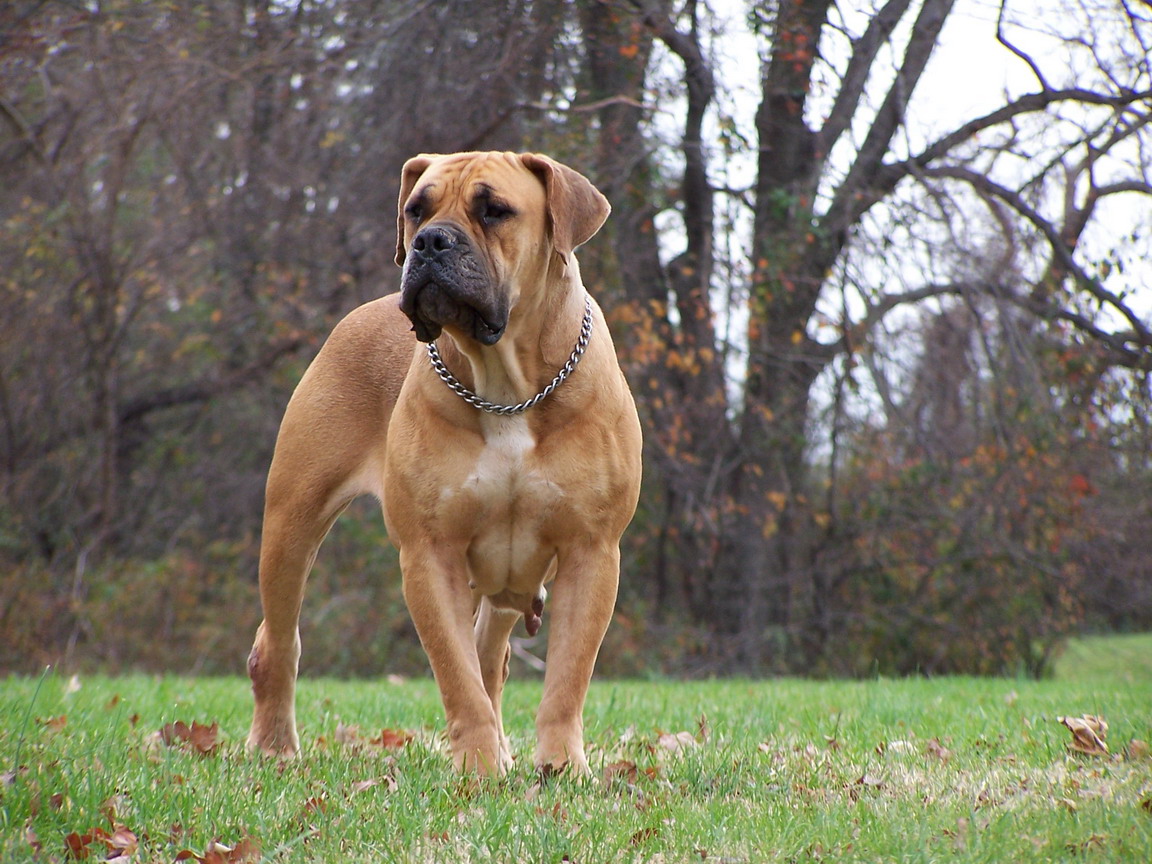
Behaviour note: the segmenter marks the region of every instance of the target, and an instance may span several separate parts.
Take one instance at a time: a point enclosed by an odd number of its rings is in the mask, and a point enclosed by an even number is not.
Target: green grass
[[[171,862],[186,848],[200,855],[216,840],[229,846],[250,837],[261,853],[244,861],[743,862],[1152,861],[1152,760],[1146,755],[1121,756],[1130,740],[1152,741],[1152,636],[1089,640],[1072,646],[1049,681],[975,679],[676,683],[595,682],[585,715],[594,778],[583,782],[561,777],[541,787],[531,769],[532,717],[541,686],[533,681],[510,684],[505,715],[518,759],[515,771],[502,782],[465,782],[453,774],[441,737],[442,714],[433,683],[301,681],[298,713],[306,755],[290,763],[247,756],[242,749],[251,703],[244,679],[84,678],[76,691],[62,677],[0,681],[0,862],[65,861],[67,835],[122,823],[139,838],[130,862]],[[1058,715],[1101,714],[1108,720],[1111,758],[1070,754]],[[177,720],[219,723],[221,748],[203,758],[159,740],[156,730]],[[337,742],[339,724],[359,724],[361,739],[376,736],[383,727],[413,731],[415,738],[400,750]],[[660,732],[697,732],[703,716],[708,735],[675,754],[661,744]],[[105,846],[95,842],[91,861],[105,858]]]

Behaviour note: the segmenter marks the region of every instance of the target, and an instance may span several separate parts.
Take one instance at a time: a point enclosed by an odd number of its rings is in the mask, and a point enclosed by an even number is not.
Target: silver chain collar
[[[585,311],[579,336],[576,345],[567,361],[550,383],[534,396],[520,403],[513,405],[501,405],[487,401],[466,387],[447,369],[434,342],[427,343],[427,350],[432,366],[440,378],[447,386],[468,403],[485,412],[500,415],[516,415],[524,412],[544,399],[562,384],[574,370],[588,346],[592,330],[593,316],[590,297],[586,293],[585,302]]]

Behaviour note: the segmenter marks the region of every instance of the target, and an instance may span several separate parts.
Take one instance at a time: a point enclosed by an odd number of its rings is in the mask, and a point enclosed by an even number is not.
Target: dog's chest
[[[533,593],[543,579],[556,551],[548,541],[548,526],[564,496],[563,490],[550,478],[537,458],[536,443],[525,417],[493,417],[486,423],[484,443],[464,481],[456,491],[447,490],[446,501],[459,528],[467,537],[467,553],[471,579],[480,593],[491,594],[507,590]]]

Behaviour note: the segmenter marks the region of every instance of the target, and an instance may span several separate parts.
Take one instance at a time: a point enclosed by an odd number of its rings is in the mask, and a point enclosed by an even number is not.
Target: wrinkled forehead
[[[536,204],[543,210],[545,192],[543,182],[512,154],[459,154],[438,159],[426,169],[414,186],[410,200],[419,198],[433,203],[454,202],[467,206],[479,199],[495,199],[506,205],[518,208]]]

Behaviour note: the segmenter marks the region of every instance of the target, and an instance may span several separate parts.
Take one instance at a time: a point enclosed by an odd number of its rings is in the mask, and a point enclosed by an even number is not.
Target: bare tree
[[[1017,306],[1041,324],[1070,327],[1105,348],[1107,363],[1146,372],[1152,365],[1152,338],[1147,321],[1118,293],[1108,289],[1080,250],[1083,236],[1110,196],[1147,195],[1152,90],[1146,51],[1150,27],[1142,10],[1112,2],[1080,7],[1080,15],[1059,19],[1069,32],[1052,34],[1069,54],[1034,57],[1013,42],[1020,29],[1007,2],[1001,9],[997,38],[1033,74],[1033,88],[916,146],[906,130],[920,84],[953,9],[952,0],[887,0],[862,17],[825,0],[752,4],[748,11],[762,42],[761,99],[755,119],[757,178],[747,199],[752,226],[747,269],[747,369],[735,400],[724,401],[725,372],[713,327],[718,318],[712,221],[716,195],[699,129],[715,92],[701,20],[707,7],[635,0],[599,10],[618,22],[617,39],[628,39],[630,22],[638,21],[681,62],[686,82],[681,181],[675,198],[684,251],[667,258],[659,285],[631,286],[644,333],[657,343],[642,353],[636,376],[652,385],[646,395],[664,494],[682,535],[660,537],[676,553],[657,556],[676,575],[661,578],[684,586],[698,620],[719,634],[736,662],[749,669],[790,662],[780,646],[806,647],[805,633],[825,588],[816,562],[831,518],[816,501],[808,448],[815,386],[825,372],[855,361],[892,312],[931,300],[980,293]],[[945,196],[985,209],[1013,266],[999,278],[974,280],[957,271],[928,274],[918,285],[877,273],[900,268],[858,265],[877,215],[903,205],[919,212],[911,233],[925,246],[963,229],[958,209],[931,210]],[[656,238],[633,234],[616,242],[618,258],[648,261],[659,247]],[[679,421],[661,412],[674,399]],[[919,261],[906,255],[905,274]]]

